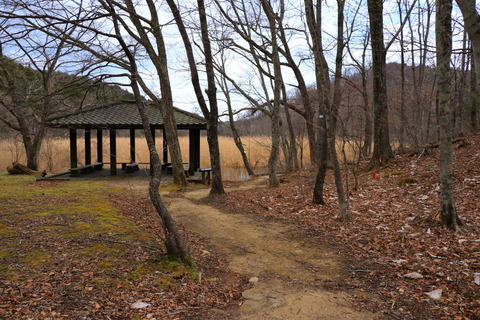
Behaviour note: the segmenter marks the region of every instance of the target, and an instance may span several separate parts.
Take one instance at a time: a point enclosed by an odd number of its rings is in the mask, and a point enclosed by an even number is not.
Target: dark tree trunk
[[[437,65],[437,74],[438,84],[437,90],[438,128],[440,155],[440,216],[444,226],[456,231],[461,223],[457,213],[454,200],[453,185],[452,150],[452,142],[453,127],[452,118],[454,111],[451,91],[451,82],[450,61],[452,50],[452,35],[451,22],[452,0],[437,0],[436,25],[436,43]]]
[[[478,117],[479,97],[480,93],[478,89],[477,79],[476,75],[477,73],[476,69],[477,67],[473,58],[471,61],[471,70],[470,91],[471,89],[470,96],[470,123],[471,129],[474,133],[478,128]]]
[[[480,15],[475,4],[475,0],[455,0],[461,10],[464,21],[465,28],[472,44],[472,73],[474,73],[474,77],[471,82],[472,86],[472,98],[471,121],[472,127],[476,129],[478,125],[477,113],[480,90]]]
[[[323,192],[327,168],[327,152],[320,153],[321,158],[318,161],[318,166],[316,178],[314,187],[313,192],[313,203],[318,204],[324,205],[325,204],[323,196]],[[324,130],[322,135],[319,135],[317,141],[323,145],[319,148],[322,150],[327,150],[327,143],[326,130]]]
[[[168,255],[178,258],[187,263],[191,263],[189,252],[178,230],[170,213],[164,204],[159,194],[159,190],[161,179],[161,160],[156,148],[155,143],[149,121],[144,104],[141,100],[142,96],[138,84],[139,77],[135,57],[131,52],[129,47],[122,38],[119,23],[120,19],[112,3],[108,3],[108,9],[111,15],[116,37],[128,59],[131,79],[131,85],[142,122],[146,140],[149,150],[152,170],[149,182],[149,191],[150,199],[156,210],[161,220],[163,232],[165,236],[164,242]]]
[[[156,96],[142,81],[142,88],[155,103],[155,107],[159,109],[162,115],[164,121],[166,137],[169,142],[168,147],[172,164],[174,183],[183,188],[187,188],[187,181],[182,161],[180,146],[178,139],[177,127],[174,115],[173,101],[168,66],[167,53],[159,19],[156,4],[151,0],[147,0],[151,19],[150,21],[151,29],[155,42],[150,41],[140,17],[135,8],[135,5],[131,0],[125,1],[130,13],[130,18],[134,25],[137,31],[141,36],[139,40],[141,44],[147,52],[157,72],[159,78],[161,95],[161,101]]]
[[[390,143],[389,133],[388,114],[387,86],[386,81],[386,49],[384,44],[383,31],[383,0],[368,0],[368,9],[370,21],[370,27],[372,54],[373,74],[373,90],[374,112],[374,139],[373,154],[370,166],[374,167],[386,163],[393,158],[393,152]]]
[[[336,131],[337,109],[340,98],[340,75],[341,71],[343,43],[342,32],[342,27],[338,27],[339,33],[337,35],[339,44],[337,49],[336,70],[336,80],[334,90],[334,97],[332,102],[330,102],[331,89],[327,63],[323,51],[321,28],[321,5],[318,1],[314,7],[312,0],[305,0],[305,7],[306,17],[309,30],[312,36],[313,50],[315,65],[316,81],[319,100],[325,108],[326,148],[333,166],[336,187],[339,207],[339,219],[347,220],[351,218],[347,197],[345,193],[341,171],[336,150]],[[338,25],[343,25],[343,2],[338,0]],[[314,187],[323,187],[323,183],[324,175],[321,163],[317,177],[318,184]],[[320,201],[318,198],[319,191],[314,190],[314,200]]]
[[[185,49],[188,61],[192,79],[192,83],[196,97],[203,114],[207,121],[207,140],[209,144],[212,175],[211,194],[225,194],[221,175],[220,156],[218,140],[218,108],[217,103],[213,60],[208,33],[208,28],[205,10],[204,0],[197,0],[200,24],[207,77],[208,88],[207,89],[207,95],[209,99],[209,107],[208,107],[202,92],[200,84],[200,80],[191,41],[179,10],[174,0],[166,0],[169,6],[182,39]]]

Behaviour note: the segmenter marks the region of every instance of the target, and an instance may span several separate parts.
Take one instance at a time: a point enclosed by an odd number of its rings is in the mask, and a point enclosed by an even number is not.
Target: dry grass
[[[68,170],[70,166],[69,143],[69,139],[59,138],[49,138],[44,142],[41,152],[39,162],[39,169],[52,173],[63,172]],[[265,166],[268,160],[270,141],[269,137],[245,137],[243,140],[247,154],[252,164],[256,167]],[[25,154],[22,143],[12,138],[10,139],[0,140],[0,169],[3,170],[14,161],[25,163]],[[239,152],[231,138],[227,137],[219,137],[221,157],[223,166],[235,168],[243,167],[243,163]],[[129,137],[117,137],[117,162],[128,162],[130,153]],[[149,162],[149,155],[145,139],[140,137],[136,139],[136,162]],[[209,160],[208,145],[205,137],[201,137],[201,167],[209,167]],[[183,159],[188,159],[189,155],[188,144],[188,137],[180,137],[180,143]],[[78,158],[79,164],[84,164],[84,141],[80,137],[77,141],[78,151]],[[103,141],[103,153],[104,161],[109,162],[109,140],[106,136]],[[92,160],[93,162],[97,159],[96,148],[96,139],[92,137]],[[157,139],[156,144],[160,153],[163,147],[161,139]]]
[[[52,173],[64,172],[70,169],[69,140],[64,138],[48,138],[44,143],[41,152],[39,162],[39,169]],[[267,165],[271,141],[269,136],[256,136],[254,137],[243,137],[242,141],[248,157],[254,168],[261,168]],[[22,143],[14,138],[0,140],[0,170],[4,169],[14,161],[25,163],[25,155]],[[219,138],[222,165],[226,168],[243,168],[243,162],[239,152],[232,138],[223,136]],[[130,149],[128,137],[117,137],[117,162],[129,162]],[[149,154],[144,137],[136,137],[136,162],[149,162]],[[210,167],[209,160],[208,145],[205,137],[201,137],[201,167]],[[345,154],[348,162],[354,160],[360,145],[351,141],[345,143]],[[182,136],[179,140],[182,152],[183,159],[187,162],[189,157],[188,136]],[[80,137],[77,141],[78,151],[78,159],[79,165],[84,164],[84,141]],[[109,162],[109,141],[108,137],[103,137],[103,157],[105,162]],[[96,151],[96,139],[92,137],[92,162],[95,162],[97,158]],[[163,146],[161,137],[156,140],[158,151],[161,153]],[[308,147],[303,156],[304,163],[309,163],[309,154]],[[340,160],[344,160],[341,141],[338,146]]]

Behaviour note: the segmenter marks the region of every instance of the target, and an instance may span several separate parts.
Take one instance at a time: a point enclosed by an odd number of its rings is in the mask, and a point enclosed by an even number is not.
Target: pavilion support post
[[[135,141],[135,129],[130,129],[130,161],[131,163],[135,163],[136,162],[136,158]]]
[[[117,174],[116,167],[116,130],[110,130],[110,174],[113,176]]]
[[[189,132],[189,171],[190,175],[193,175],[195,171],[197,171],[200,167],[200,130],[198,129],[190,129]]]
[[[97,162],[101,163],[102,161],[103,163],[103,133],[102,129],[97,129]]]
[[[71,128],[69,131],[70,143],[70,167],[72,168],[76,168],[77,166],[77,136],[76,129]]]
[[[168,142],[166,134],[165,129],[163,129],[163,163],[168,163]]]
[[[89,129],[85,129],[84,133],[85,151],[85,165],[87,165],[91,164],[91,130]]]

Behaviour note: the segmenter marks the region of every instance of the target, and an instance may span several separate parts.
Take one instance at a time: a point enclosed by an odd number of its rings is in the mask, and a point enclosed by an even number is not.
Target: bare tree
[[[241,155],[245,168],[249,176],[254,176],[255,174],[249,160],[240,135],[235,124],[234,113],[228,80],[224,77],[227,73],[226,67],[225,46],[224,44],[220,43],[221,48],[217,54],[218,58],[215,64],[216,69],[218,70],[217,75],[217,81],[222,92],[225,97],[225,102],[227,106],[227,111],[229,122],[229,126],[233,136],[234,142]]]
[[[387,95],[386,72],[386,54],[387,50],[384,43],[383,7],[383,0],[368,0],[368,7],[370,22],[370,29],[372,53],[373,71],[373,90],[374,112],[374,145],[371,165],[374,166],[388,162],[393,156],[393,152],[390,143],[390,137],[388,119],[388,104]]]
[[[62,110],[68,102],[70,96],[76,94],[87,94],[87,78],[79,75],[84,71],[84,67],[78,61],[78,54],[75,58],[75,50],[66,40],[75,29],[70,26],[64,28],[58,37],[43,36],[38,33],[38,27],[23,19],[9,19],[0,24],[0,120],[10,128],[18,132],[22,139],[26,155],[27,167],[33,170],[37,170],[40,150],[45,136],[46,128],[44,123],[47,118]],[[3,54],[5,46],[17,52],[16,57],[11,58]],[[59,71],[69,69],[75,73],[68,77],[62,75]],[[3,9],[9,10],[6,3]],[[48,28],[47,24],[40,27]],[[1,14],[5,20],[5,15]]]
[[[451,93],[451,82],[450,61],[452,50],[452,29],[451,24],[452,0],[436,0],[436,43],[438,84],[437,87],[438,130],[440,153],[440,216],[444,226],[456,231],[461,223],[461,221],[457,213],[454,200],[453,185],[452,150],[452,139],[453,127],[452,116],[454,112]]]
[[[212,175],[211,194],[225,194],[222,180],[219,144],[218,139],[218,120],[219,114],[218,110],[217,91],[215,83],[215,76],[209,30],[205,8],[205,4],[203,0],[198,0],[196,9],[200,23],[200,31],[202,47],[202,52],[204,59],[207,82],[207,87],[206,91],[208,100],[208,106],[202,91],[197,63],[192,46],[192,41],[188,34],[184,20],[175,1],[173,0],[167,0],[168,5],[172,13],[183,42],[190,70],[192,83],[197,100],[204,116],[207,120],[207,140],[209,145],[210,159],[212,170]]]
[[[44,7],[41,2],[36,5],[28,2],[14,1],[17,6],[15,11],[7,12],[11,17],[26,19],[35,25],[41,25],[41,22],[46,22],[54,28],[40,30],[51,38],[62,34],[62,26],[74,25],[78,32],[70,34],[65,39],[66,43],[84,51],[89,52],[99,61],[107,62],[112,67],[120,68],[124,73],[119,75],[107,74],[107,76],[127,76],[134,94],[136,103],[142,120],[153,169],[153,173],[150,178],[149,191],[150,198],[162,222],[162,226],[165,236],[164,241],[168,254],[189,263],[190,259],[188,250],[168,210],[164,204],[159,194],[159,189],[161,174],[161,164],[151,131],[149,120],[146,114],[140,86],[145,87],[137,62],[140,58],[141,46],[138,42],[133,43],[123,27],[127,23],[124,13],[129,11],[124,7],[118,7],[116,2],[112,0],[102,0],[94,4],[89,4],[70,2],[66,8],[61,2],[51,2],[52,7]],[[105,25],[109,28],[99,28]]]
[[[472,127],[476,129],[478,121],[477,117],[478,99],[478,95],[480,91],[480,14],[475,5],[475,0],[456,0],[457,3],[462,13],[466,30],[472,45],[472,51],[473,57],[472,62],[474,75],[472,75],[472,102],[471,115]]]
[[[278,6],[274,9],[269,2],[255,3],[228,1],[224,8],[219,1],[216,1],[217,6],[225,19],[232,29],[234,34],[239,36],[238,40],[230,38],[229,49],[242,58],[249,62],[255,70],[256,78],[259,84],[246,89],[224,72],[223,76],[231,83],[239,94],[246,98],[253,108],[267,115],[271,120],[271,130],[272,142],[268,164],[269,176],[269,185],[273,187],[278,186],[277,167],[279,160],[280,148],[283,147],[287,165],[296,163],[295,157],[296,152],[293,144],[296,144],[291,125],[287,117],[287,126],[289,125],[289,142],[286,134],[281,130],[282,124],[280,116],[280,104],[287,106],[285,85],[282,73],[282,51],[279,33],[285,10],[283,1],[278,1]]]
[[[348,201],[345,191],[336,149],[336,125],[340,95],[339,88],[334,87],[334,99],[330,101],[331,89],[328,65],[323,51],[321,24],[322,20],[321,2],[314,4],[312,0],[305,0],[305,10],[308,27],[312,38],[312,46],[315,63],[315,68],[317,88],[319,99],[325,110],[325,117],[327,145],[329,155],[333,165],[335,181],[337,192],[339,207],[339,212],[338,219],[351,219]],[[337,47],[336,72],[341,72],[343,49],[343,1],[339,0],[337,3],[339,14],[337,28]],[[326,168],[320,166],[317,175],[317,183],[319,180],[319,176],[324,177]],[[334,85],[339,85],[339,74],[338,78]],[[314,192],[314,201],[317,194]],[[316,182],[315,188],[319,187]]]
[[[129,0],[124,1],[125,6],[115,1],[109,1],[110,6],[127,14],[129,18],[126,22],[119,14],[119,21],[128,34],[140,44],[144,48],[155,68],[160,82],[161,100],[142,82],[142,88],[155,103],[160,110],[164,121],[166,135],[172,163],[174,182],[183,188],[187,187],[187,182],[180,149],[174,114],[172,93],[168,68],[166,47],[162,31],[162,26],[158,14],[159,9],[157,4],[152,0],[146,0],[146,5],[151,18],[147,18],[145,12],[137,12],[138,3]],[[134,28],[130,26],[130,22],[133,23]]]

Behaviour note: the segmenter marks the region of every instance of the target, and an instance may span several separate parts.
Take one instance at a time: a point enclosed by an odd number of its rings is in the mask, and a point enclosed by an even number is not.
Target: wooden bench
[[[199,168],[198,170],[201,174],[202,183],[205,184],[209,185],[211,182],[211,168]]]
[[[78,176],[82,174],[86,174],[94,171],[95,170],[101,170],[103,167],[103,163],[101,162],[97,162],[91,164],[79,167],[73,168],[70,169],[70,174],[73,176]]]

